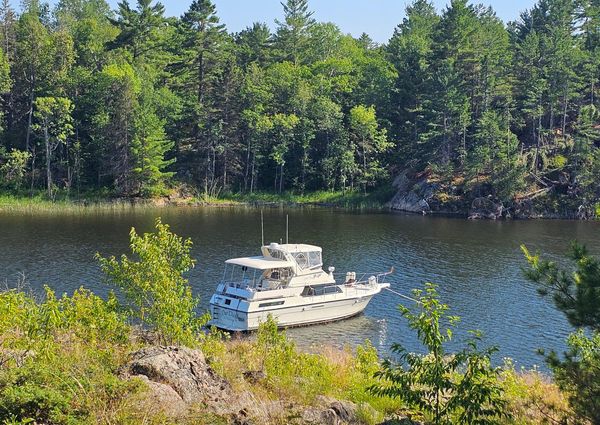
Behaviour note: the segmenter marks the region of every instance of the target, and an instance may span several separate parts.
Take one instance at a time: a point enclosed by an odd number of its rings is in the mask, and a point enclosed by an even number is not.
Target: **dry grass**
[[[573,412],[569,407],[566,397],[548,377],[536,371],[524,371],[518,372],[509,367],[504,373],[505,386],[509,402],[510,412],[513,418],[510,423],[523,425],[552,424],[565,424],[569,419],[574,417]]]

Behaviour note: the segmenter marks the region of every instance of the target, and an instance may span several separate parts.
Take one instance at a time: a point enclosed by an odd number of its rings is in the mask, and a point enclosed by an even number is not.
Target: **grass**
[[[393,189],[389,187],[384,187],[365,194],[355,191],[318,191],[301,194],[292,192],[287,192],[280,194],[266,192],[244,193],[226,193],[217,197],[203,196],[182,198],[176,194],[178,190],[173,190],[171,197],[151,199],[129,198],[117,198],[114,193],[107,190],[89,191],[83,192],[78,195],[64,191],[58,191],[53,199],[49,199],[44,191],[35,191],[32,195],[26,192],[10,193],[0,193],[0,211],[17,212],[75,212],[137,208],[172,206],[253,207],[264,205],[297,206],[317,206],[336,207],[352,209],[381,209],[393,197]]]
[[[527,370],[516,371],[510,362],[504,366],[503,381],[505,392],[508,402],[509,411],[512,417],[507,424],[522,425],[555,424],[562,424],[571,423],[575,415],[568,405],[567,398],[552,381],[549,377],[542,374],[538,370],[525,371]]]
[[[131,202],[123,200],[115,200],[109,191],[89,191],[83,192],[78,195],[64,191],[58,191],[52,200],[48,197],[45,191],[34,191],[33,193],[19,192],[14,193],[0,192],[0,211],[33,212],[64,211],[79,211],[87,209],[109,209],[131,207]]]
[[[329,206],[347,208],[383,208],[386,203],[391,199],[394,193],[394,189],[390,187],[385,186],[365,194],[359,191],[316,191],[303,193],[285,192],[280,194],[269,192],[239,193],[226,193],[215,198],[201,198],[201,200],[210,204],[218,204],[259,205],[263,204],[286,205]]]

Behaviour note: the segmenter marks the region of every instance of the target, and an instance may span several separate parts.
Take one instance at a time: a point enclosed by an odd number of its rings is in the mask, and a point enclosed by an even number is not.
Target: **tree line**
[[[211,0],[194,0],[181,18],[166,17],[163,5],[151,0],[121,1],[113,12],[104,0],[61,0],[53,7],[38,0],[22,0],[19,14],[4,0],[0,1],[0,89],[1,95],[0,180],[4,188],[15,191],[47,190],[50,197],[59,190],[101,189],[127,196],[156,196],[179,184],[211,197],[223,192],[345,190],[370,191],[386,185],[402,170],[424,171],[449,184],[458,183],[465,194],[489,194],[506,201],[522,195],[551,193],[592,210],[600,197],[600,118],[598,92],[600,73],[600,5],[597,0],[542,0],[506,26],[490,8],[455,0],[439,13],[428,0],[414,0],[389,42],[381,46],[364,34],[357,38],[345,34],[333,23],[316,22],[307,0],[286,0],[273,32],[266,23],[255,23],[236,34],[226,31]]]

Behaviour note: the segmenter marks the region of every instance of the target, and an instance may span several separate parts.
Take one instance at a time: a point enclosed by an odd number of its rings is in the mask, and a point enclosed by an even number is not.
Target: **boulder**
[[[357,412],[357,408],[355,404],[351,402],[338,400],[323,396],[319,396],[316,401],[323,407],[317,408],[312,407],[303,411],[301,416],[304,423],[309,424],[336,425],[359,423],[356,413]]]
[[[168,395],[168,400],[175,400],[171,391],[167,390],[165,386],[169,387],[180,397],[181,401],[187,405],[203,402],[208,403],[214,403],[225,402],[231,398],[231,388],[228,382],[218,376],[206,362],[204,356],[200,351],[182,347],[167,347],[153,346],[144,348],[132,354],[130,360],[121,371],[121,375],[126,378],[138,377],[150,383],[149,388],[154,393]]]
[[[480,197],[473,200],[469,213],[469,219],[490,219],[494,220],[502,218],[504,211],[504,207],[502,202],[493,200],[489,197]]]

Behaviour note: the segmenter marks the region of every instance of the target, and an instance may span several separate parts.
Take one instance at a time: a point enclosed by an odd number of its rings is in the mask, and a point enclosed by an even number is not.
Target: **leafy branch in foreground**
[[[492,367],[490,358],[497,348],[479,349],[478,344],[481,339],[481,333],[473,331],[466,343],[466,348],[457,353],[448,353],[444,345],[453,339],[452,329],[460,319],[447,313],[450,307],[440,302],[436,285],[426,284],[425,290],[413,290],[414,295],[418,302],[418,308],[412,310],[404,306],[399,306],[402,316],[408,320],[410,328],[416,331],[419,339],[426,350],[425,354],[411,353],[399,344],[392,345],[392,351],[399,356],[400,363],[396,364],[389,359],[384,361],[382,370],[375,374],[381,381],[369,389],[376,394],[402,399],[410,407],[422,412],[438,425],[456,423],[483,424],[495,424],[506,415],[506,402],[499,379],[500,369]]]
[[[138,235],[133,227],[130,233],[130,243],[131,251],[139,259],[133,260],[122,254],[120,260],[115,257],[106,258],[96,255],[109,284],[116,286],[122,291],[127,301],[130,316],[155,329],[164,343],[171,344],[196,345],[198,332],[207,322],[207,316],[197,317],[195,310],[199,301],[193,294],[190,286],[183,274],[193,268],[195,262],[189,254],[193,243],[189,238],[185,240],[170,231],[170,227],[158,218],[155,225],[156,232]]]
[[[552,295],[557,308],[564,313],[571,324],[581,329],[567,337],[568,349],[562,360],[555,351],[546,355],[546,361],[554,373],[554,377],[560,389],[568,394],[569,402],[575,413],[595,424],[600,423],[600,260],[589,255],[585,246],[573,241],[569,257],[575,264],[575,270],[569,271],[562,268],[555,262],[541,259],[539,253],[532,255],[525,246],[521,247],[530,266],[524,272],[526,277],[538,285],[538,291],[543,295]],[[584,331],[584,327],[591,331],[591,336]]]

